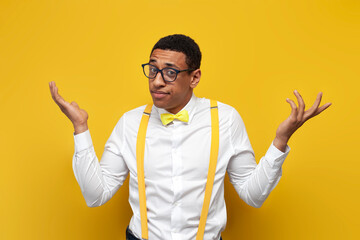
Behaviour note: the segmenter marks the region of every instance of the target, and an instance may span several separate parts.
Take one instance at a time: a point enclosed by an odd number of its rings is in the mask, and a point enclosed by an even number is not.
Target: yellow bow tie
[[[166,125],[173,121],[175,119],[177,119],[184,122],[188,122],[189,118],[188,112],[187,110],[183,110],[175,114],[171,114],[167,113],[161,114],[161,120],[164,126],[165,125]]]

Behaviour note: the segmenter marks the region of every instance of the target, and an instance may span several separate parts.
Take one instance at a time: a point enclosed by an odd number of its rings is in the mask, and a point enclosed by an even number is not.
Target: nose
[[[160,71],[158,71],[155,77],[152,81],[153,81],[153,85],[156,87],[161,87],[166,85],[166,82],[164,80]]]

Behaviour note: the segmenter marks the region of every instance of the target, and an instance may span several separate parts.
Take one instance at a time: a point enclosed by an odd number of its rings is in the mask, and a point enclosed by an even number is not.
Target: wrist
[[[283,138],[279,138],[281,137],[276,136],[273,142],[273,145],[280,150],[280,151],[285,152],[287,144],[287,143],[289,139]]]
[[[85,124],[75,125],[74,123],[74,133],[75,135],[86,131],[88,130],[88,126],[86,122]]]

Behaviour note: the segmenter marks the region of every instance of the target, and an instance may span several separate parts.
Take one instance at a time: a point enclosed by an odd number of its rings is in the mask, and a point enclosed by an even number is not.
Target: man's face
[[[176,80],[173,82],[168,82],[164,81],[159,71],[154,79],[149,79],[149,88],[153,101],[153,102],[156,107],[163,108],[172,113],[175,114],[183,108],[187,104],[190,99],[192,95],[193,90],[199,82],[201,73],[199,69],[189,74],[189,72],[182,72],[178,74]],[[180,70],[188,69],[189,68],[186,63],[186,55],[183,53],[169,50],[155,49],[151,54],[149,63],[155,66],[159,69],[169,67]]]

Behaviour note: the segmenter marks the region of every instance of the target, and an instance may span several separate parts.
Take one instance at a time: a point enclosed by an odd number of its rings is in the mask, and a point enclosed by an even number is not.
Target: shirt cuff
[[[290,146],[286,145],[285,152],[280,151],[279,149],[274,146],[273,141],[270,146],[265,155],[265,157],[269,163],[272,167],[281,167],[290,150]]]
[[[75,146],[75,153],[77,153],[93,146],[93,145],[90,133],[88,128],[86,131],[75,135],[75,133],[73,133]]]

